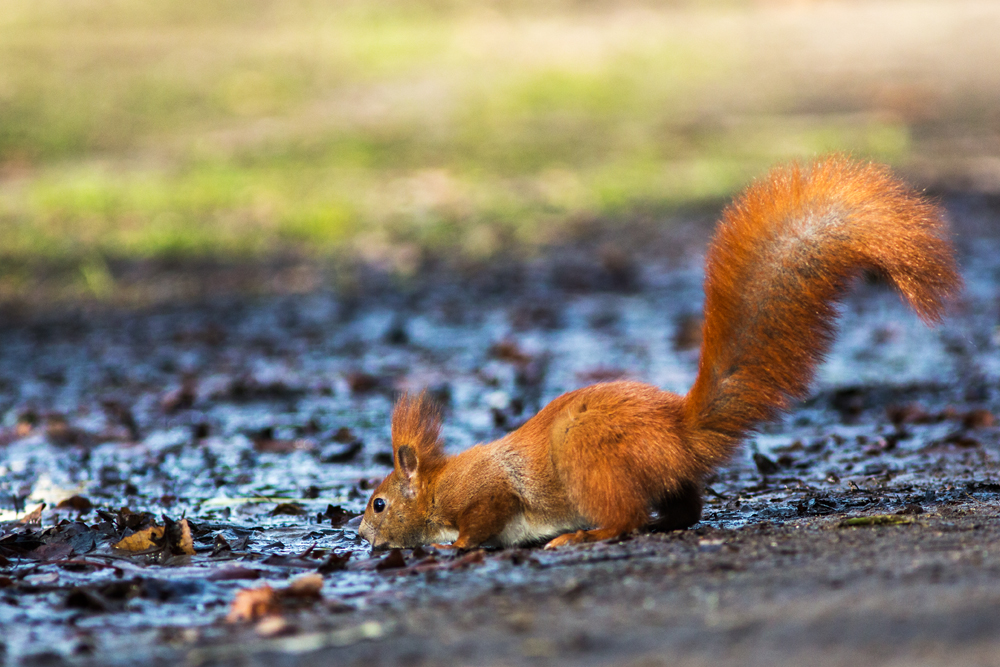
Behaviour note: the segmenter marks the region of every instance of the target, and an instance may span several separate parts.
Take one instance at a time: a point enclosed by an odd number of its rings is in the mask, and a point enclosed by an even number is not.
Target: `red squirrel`
[[[782,166],[749,188],[725,210],[706,255],[703,338],[696,380],[687,395],[680,396],[640,382],[623,381],[596,384],[560,395],[516,430],[497,440],[448,457],[441,446],[439,413],[425,395],[402,397],[395,406],[391,427],[394,468],[369,499],[359,533],[375,547],[406,547],[451,541],[454,548],[466,549],[484,545],[508,546],[547,540],[546,548],[620,537],[651,522],[665,529],[687,528],[700,520],[702,481],[736,452],[744,436],[806,396],[814,371],[834,338],[835,306],[858,274],[871,270],[886,278],[921,319],[930,325],[940,321],[947,299],[962,287],[941,210],[892,176],[887,168],[834,156],[809,165]]]

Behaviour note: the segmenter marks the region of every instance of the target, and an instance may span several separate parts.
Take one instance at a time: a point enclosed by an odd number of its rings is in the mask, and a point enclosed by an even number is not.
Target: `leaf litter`
[[[0,326],[0,622],[7,661],[58,660],[109,665],[139,657],[174,665],[179,654],[192,663],[237,661],[273,651],[304,655],[339,648],[360,659],[367,641],[394,655],[405,637],[412,650],[437,657],[451,638],[487,664],[490,656],[572,656],[579,645],[628,651],[644,646],[642,636],[621,646],[612,636],[573,628],[576,616],[597,613],[608,604],[598,591],[616,590],[615,616],[652,615],[650,600],[669,595],[673,607],[709,620],[723,580],[742,591],[748,605],[756,599],[759,569],[800,558],[786,571],[804,571],[848,546],[860,555],[883,539],[886,549],[911,555],[908,540],[969,558],[969,580],[1000,566],[996,551],[977,546],[976,535],[996,534],[1000,506],[1000,364],[992,305],[998,297],[991,277],[1000,269],[1000,243],[988,235],[962,252],[969,292],[959,310],[938,330],[926,330],[886,290],[863,284],[844,306],[840,336],[812,394],[785,419],[750,439],[742,455],[707,482],[704,522],[688,532],[637,535],[634,539],[548,553],[532,548],[455,553],[437,548],[372,553],[349,524],[391,464],[387,423],[394,395],[427,387],[446,409],[444,436],[451,452],[504,435],[553,397],[582,383],[626,376],[685,391],[696,371],[700,266],[696,255],[679,255],[674,236],[615,236],[550,250],[573,256],[573,267],[600,269],[609,242],[622,244],[616,257],[634,257],[627,282],[580,283],[554,278],[552,257],[524,262],[505,260],[462,274],[463,268],[430,268],[420,282],[402,286],[377,276],[357,284],[353,293],[233,297],[210,303],[150,308],[149,311],[29,314]],[[910,560],[893,562],[891,577],[941,581],[936,564],[913,551]],[[509,621],[510,605],[549,611],[552,637],[526,637],[540,621]],[[855,560],[817,570],[814,580],[852,585]],[[698,222],[676,233],[700,253],[706,229]],[[647,597],[633,598],[628,577],[638,577]],[[633,622],[619,631],[624,638],[644,626]],[[680,628],[693,617],[665,617]],[[417,612],[426,631],[411,630]]]

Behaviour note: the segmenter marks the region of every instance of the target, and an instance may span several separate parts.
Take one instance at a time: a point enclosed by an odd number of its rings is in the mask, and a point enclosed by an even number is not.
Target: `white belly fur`
[[[429,541],[434,543],[445,544],[454,542],[459,537],[459,531],[454,529],[442,528]]]
[[[582,518],[554,522],[538,521],[531,521],[527,515],[519,514],[507,524],[502,532],[490,541],[506,547],[549,539],[568,532],[572,532],[591,527]]]

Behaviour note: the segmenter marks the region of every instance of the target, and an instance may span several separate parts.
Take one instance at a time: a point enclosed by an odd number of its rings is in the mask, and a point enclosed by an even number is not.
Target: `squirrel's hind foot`
[[[584,530],[580,530],[570,533],[566,533],[555,538],[547,543],[544,547],[546,549],[553,549],[570,545],[607,540],[621,537],[624,533],[617,529],[604,528],[606,529]]]

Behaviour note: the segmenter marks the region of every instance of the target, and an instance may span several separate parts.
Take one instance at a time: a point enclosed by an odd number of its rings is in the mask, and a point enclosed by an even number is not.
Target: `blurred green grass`
[[[382,2],[130,0],[6,0],[0,28],[0,259],[9,267],[48,261],[80,267],[79,278],[95,293],[108,290],[103,260],[184,257],[258,258],[289,251],[308,257],[345,253],[391,263],[395,246],[407,244],[482,257],[514,244],[531,246],[560,237],[567,223],[582,218],[626,219],[636,211],[664,211],[681,204],[723,198],[777,161],[843,150],[904,166],[932,180],[970,137],[994,137],[999,123],[988,100],[1000,90],[996,76],[972,67],[997,51],[993,40],[1000,12],[977,2],[811,3],[711,2]],[[940,32],[954,48],[941,55]]]

